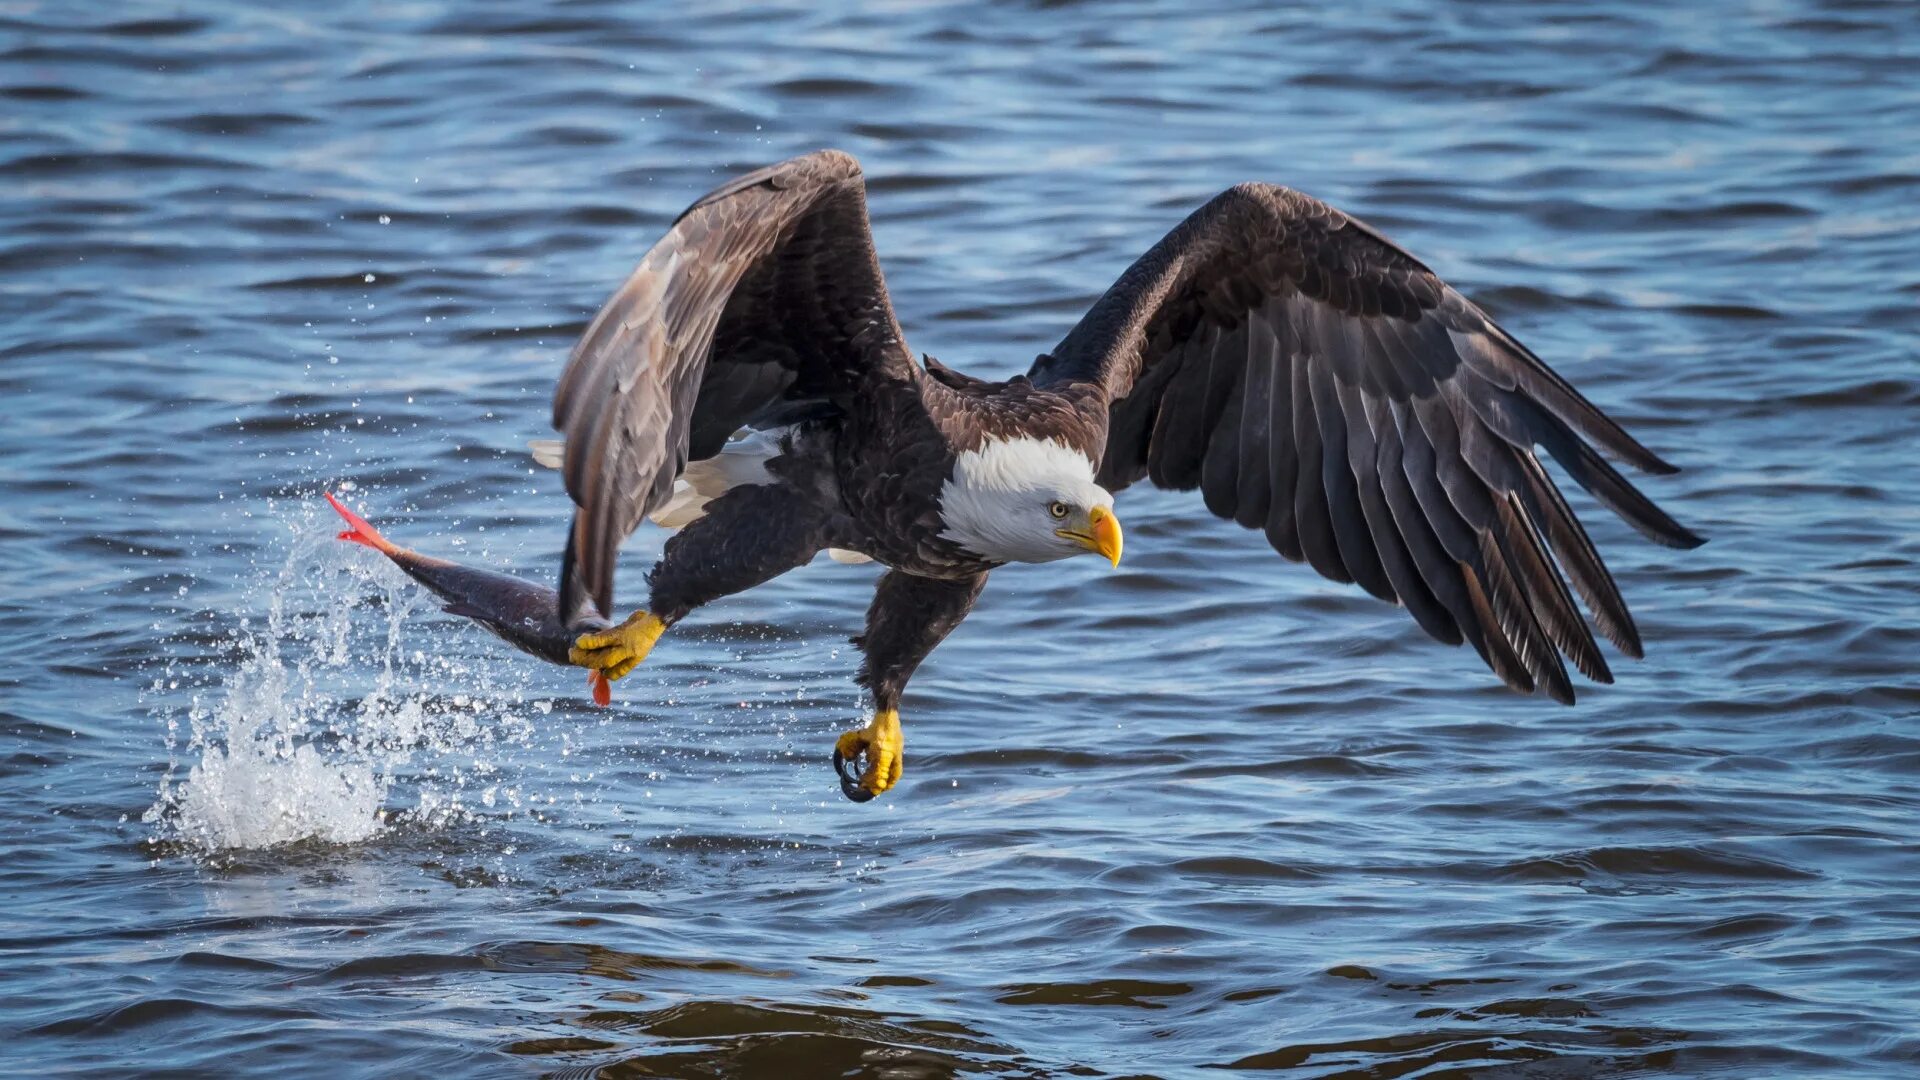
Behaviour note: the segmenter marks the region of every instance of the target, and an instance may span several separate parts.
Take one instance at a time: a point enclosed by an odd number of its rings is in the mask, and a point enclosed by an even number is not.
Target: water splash
[[[283,565],[247,592],[265,599],[265,626],[243,618],[232,635],[232,655],[204,692],[194,694],[184,711],[186,729],[169,719],[170,765],[144,821],[156,826],[157,840],[206,854],[311,841],[342,844],[369,840],[399,822],[432,829],[469,816],[469,795],[485,812],[519,805],[520,791],[504,780],[497,753],[505,746],[527,744],[535,728],[527,714],[550,711],[549,701],[527,701],[517,688],[495,689],[491,666],[405,649],[408,621],[433,607],[431,598],[387,563],[333,543],[325,524],[303,514]],[[181,661],[148,690],[156,700],[180,684]],[[421,688],[459,686],[468,691],[449,695]]]

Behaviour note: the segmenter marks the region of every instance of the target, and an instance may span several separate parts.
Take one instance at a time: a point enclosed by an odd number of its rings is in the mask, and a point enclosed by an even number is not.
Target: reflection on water
[[[0,12],[0,530],[0,775],[5,776],[0,1071],[669,1076],[1193,1075],[1212,1065],[1301,1076],[1894,1075],[1920,1058],[1910,902],[1920,883],[1915,441],[1919,166],[1895,133],[1919,129],[1904,4],[1299,6],[1026,5],[665,10],[351,1],[305,11],[213,2],[152,11],[27,3]],[[1713,543],[1669,553],[1578,501],[1637,615],[1650,652],[1569,711],[1505,694],[1468,654],[1428,642],[1402,612],[1316,578],[1180,495],[1127,491],[1128,563],[1005,570],[909,693],[904,785],[864,808],[842,801],[824,759],[859,707],[852,648],[874,570],[821,562],[683,623],[601,711],[573,673],[536,664],[439,609],[376,557],[336,542],[319,490],[348,482],[391,537],[429,552],[545,578],[568,512],[554,476],[528,461],[563,354],[594,308],[686,201],[733,171],[827,144],[863,158],[891,289],[914,347],[986,375],[1024,369],[1138,253],[1205,197],[1243,178],[1287,182],[1351,209],[1420,254],[1685,472],[1648,489]],[[631,543],[621,585],[631,599],[660,538],[648,529]]]

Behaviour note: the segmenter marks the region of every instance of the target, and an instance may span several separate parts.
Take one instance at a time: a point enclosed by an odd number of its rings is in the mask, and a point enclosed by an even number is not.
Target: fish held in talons
[[[329,492],[324,497],[349,525],[337,538],[366,546],[388,557],[395,565],[442,600],[445,611],[469,618],[521,650],[552,663],[570,665],[569,654],[580,634],[608,629],[610,622],[590,614],[567,623],[560,618],[558,592],[503,573],[474,568],[422,554],[394,544]],[[588,673],[593,702],[604,707],[610,703],[612,687],[605,676],[598,670]]]

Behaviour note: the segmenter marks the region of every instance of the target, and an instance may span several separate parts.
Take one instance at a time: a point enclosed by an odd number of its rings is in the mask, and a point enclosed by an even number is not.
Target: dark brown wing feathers
[[[1609,682],[1612,676],[1572,598],[1580,594],[1600,631],[1630,656],[1642,653],[1638,633],[1611,575],[1535,454],[1541,447],[1596,498],[1658,543],[1686,548],[1702,542],[1633,487],[1594,447],[1650,473],[1673,471],[1429,269],[1375,231],[1316,200],[1283,188],[1248,183],[1231,189],[1201,208],[1134,264],[1031,374],[1037,384],[1104,396],[1112,421],[1100,480],[1115,490],[1143,478],[1171,489],[1199,488],[1210,512],[1262,531],[1279,553],[1407,607],[1422,629],[1443,642],[1467,641],[1510,686],[1573,700],[1562,656],[1589,678]]]
[[[747,174],[709,193],[685,211],[590,323],[561,377],[554,397],[553,424],[565,437],[564,479],[577,508],[565,555],[561,591],[563,613],[569,620],[589,605],[610,616],[616,549],[643,518],[666,499],[687,461],[713,455],[733,432],[773,409],[823,403],[856,390],[865,378],[903,375],[912,367],[872,248],[859,164],[843,152],[822,151]]]

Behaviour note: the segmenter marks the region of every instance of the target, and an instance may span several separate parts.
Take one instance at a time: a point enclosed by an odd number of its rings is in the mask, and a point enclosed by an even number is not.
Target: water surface
[[[409,3],[77,5],[0,3],[0,594],[0,1064],[21,1074],[641,1076],[1211,1075],[1212,1065],[1305,1076],[1891,1075],[1920,1069],[1919,469],[1919,17],[1907,3],[1239,5],[1202,16],[1132,5],[661,6]],[[1640,622],[1650,654],[1570,710],[1507,694],[1470,654],[1428,642],[1402,612],[1315,577],[1180,495],[1127,492],[1128,561],[1008,569],[910,688],[905,784],[866,807],[841,800],[824,757],[859,709],[851,647],[874,571],[822,562],[694,617],[598,712],[577,673],[539,665],[445,614],[368,553],[339,543],[318,491],[339,486],[393,537],[433,553],[549,577],[569,509],[556,478],[525,458],[571,338],[683,204],[733,172],[827,144],[864,159],[881,254],[912,346],[982,374],[1019,371],[1183,213],[1236,180],[1282,181],[1348,207],[1420,254],[1685,472],[1645,487],[1712,543],[1692,553],[1655,549],[1576,495]],[[632,602],[661,536],[646,529],[628,547],[621,592]]]

